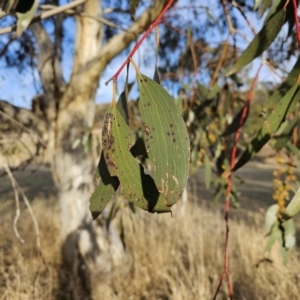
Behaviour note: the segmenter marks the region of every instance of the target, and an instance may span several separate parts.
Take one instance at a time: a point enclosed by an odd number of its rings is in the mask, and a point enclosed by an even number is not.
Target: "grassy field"
[[[190,202],[182,211],[181,202],[175,207],[173,218],[168,215],[152,215],[142,212],[132,216],[128,210],[123,210],[126,249],[120,262],[109,272],[98,270],[91,276],[92,298],[96,300],[128,299],[133,300],[167,300],[212,299],[223,269],[224,239],[225,229],[222,211],[223,204],[215,205],[210,202],[211,192],[204,189],[201,173],[190,182]],[[40,259],[36,247],[34,231],[30,215],[22,203],[21,214],[18,224],[19,233],[26,243],[21,244],[14,235],[13,226],[15,211],[13,192],[7,178],[1,178],[0,193],[0,300],[33,299],[68,299],[60,283],[62,273],[60,256],[61,242],[59,235],[59,210],[54,187],[51,180],[50,172],[45,166],[37,172],[16,173],[16,177],[30,200],[40,226],[41,246],[44,262]],[[270,254],[263,253],[266,242],[263,217],[266,207],[272,203],[271,169],[263,169],[249,166],[241,171],[243,176],[247,178],[242,190],[243,194],[241,198],[242,209],[232,210],[230,228],[231,275],[236,299],[299,299],[300,270],[299,245],[290,258],[288,265],[284,267],[278,247],[273,248]],[[228,299],[225,283],[217,299]]]

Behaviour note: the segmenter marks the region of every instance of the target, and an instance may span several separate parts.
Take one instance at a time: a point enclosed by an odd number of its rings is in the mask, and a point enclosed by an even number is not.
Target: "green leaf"
[[[272,228],[271,233],[270,235],[266,246],[265,249],[266,252],[269,252],[276,241],[279,235],[279,233],[278,229],[276,225],[275,224]]]
[[[92,216],[94,220],[99,216],[104,209],[106,205],[114,195],[116,190],[117,190],[119,185],[119,181],[117,177],[110,175],[104,158],[104,154],[102,150],[96,173],[94,178],[96,183],[96,187],[90,199],[90,209]]]
[[[155,66],[154,78],[153,76],[154,81],[158,83],[159,84],[160,84],[160,80],[157,66]]]
[[[286,145],[288,150],[296,156],[299,161],[300,159],[300,151],[296,146],[291,143],[291,141],[288,141]]]
[[[265,24],[271,20],[273,16],[277,14],[280,10],[282,10],[285,4],[285,1],[279,0],[273,0],[275,1],[266,0],[262,8],[264,9],[264,11],[260,11],[260,17],[270,6],[270,8],[266,17],[264,21],[264,25]]]
[[[295,116],[292,120],[287,120],[283,123],[282,124],[279,129],[275,136],[272,138],[274,138],[276,142],[273,147],[275,150],[279,150],[285,147],[286,147],[287,144],[291,137],[293,130],[297,124],[299,120],[299,116]],[[297,97],[297,93],[295,97],[296,98]]]
[[[211,180],[212,170],[211,164],[209,158],[207,154],[206,153],[204,157],[205,171],[205,185],[208,190],[210,187]]]
[[[278,219],[278,214],[280,211],[278,204],[272,204],[268,209],[265,216],[265,226],[268,233],[269,238],[266,246],[265,251],[269,252],[276,241],[279,241],[281,246],[281,252],[285,265],[287,262],[288,256],[291,249],[295,246],[296,242],[296,237],[295,239],[296,232],[294,222],[293,220],[289,220],[281,224]]]
[[[152,178],[148,175],[144,173],[144,169],[132,155],[130,150],[134,143],[134,137],[117,106],[113,104],[108,107],[102,133],[102,141],[105,160],[109,171],[112,176],[117,176],[120,181],[121,187],[121,193],[130,201],[139,208],[152,212],[169,212],[170,210],[163,195],[160,195]]]
[[[270,7],[272,3],[272,0],[255,0],[255,4],[253,10],[257,10],[260,6],[261,7],[259,11],[259,15],[262,16],[268,7]]]
[[[297,214],[299,213],[300,209],[300,189],[299,187],[296,193],[290,202],[287,206],[285,211],[286,212],[282,213],[282,218],[284,221],[288,220],[292,218]]]
[[[278,204],[272,204],[267,210],[265,216],[265,228],[268,234],[270,234],[272,230],[272,228],[277,221],[277,214],[279,210],[279,208]]]
[[[299,57],[296,62],[293,68],[290,72],[288,76],[278,89],[278,91],[274,92],[268,99],[266,102],[265,107],[262,112],[262,114],[264,114],[269,110],[273,110],[276,105],[279,101],[287,92],[297,81],[300,73],[300,57]]]
[[[271,7],[264,21],[264,25],[265,24],[271,20],[279,11],[284,9],[286,10],[286,14],[285,18],[284,23],[289,22],[289,26],[290,28],[292,22],[294,25],[294,10],[293,1],[275,0],[274,0],[272,4],[266,3],[267,7],[267,8],[271,6]],[[298,7],[299,0],[296,0],[296,3]],[[270,0],[265,1],[265,2],[269,2]]]
[[[166,197],[168,205],[172,205],[177,202],[180,198],[186,185],[189,168],[189,139],[186,127],[179,110],[174,99],[168,94],[166,90],[153,80],[144,75],[137,73],[137,78],[140,91],[140,96],[139,105],[143,128],[144,139],[148,155],[151,168],[152,176],[160,193]]]
[[[119,99],[117,103],[117,107],[120,113],[127,125],[129,124],[129,117],[128,110],[127,99],[125,91],[124,90],[121,94]],[[128,85],[127,86],[128,88]]]
[[[277,36],[281,29],[284,23],[285,19],[286,10],[282,9],[267,22],[244,51],[235,64],[229,72],[227,72],[227,75],[230,75],[238,71],[247,65],[264,52],[272,43]]]
[[[272,136],[278,129],[286,115],[288,111],[290,105],[298,91],[299,87],[298,83],[296,83],[279,102],[276,106],[273,112],[267,118],[255,137],[248,146],[238,161],[235,165],[232,171],[235,171],[241,167],[251,159],[270,139]]]

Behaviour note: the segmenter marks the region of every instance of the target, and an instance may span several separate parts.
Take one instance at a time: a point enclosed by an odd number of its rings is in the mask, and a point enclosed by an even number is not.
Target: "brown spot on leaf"
[[[148,135],[150,134],[150,129],[148,125],[144,122],[142,122],[143,128],[144,126],[144,130],[147,136]]]

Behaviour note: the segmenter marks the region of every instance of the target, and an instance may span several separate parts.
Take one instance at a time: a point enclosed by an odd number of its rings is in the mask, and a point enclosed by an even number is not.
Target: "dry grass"
[[[93,299],[97,300],[130,299],[156,299],[212,299],[223,267],[223,251],[224,227],[222,215],[209,209],[190,204],[183,215],[178,208],[172,219],[169,215],[151,215],[141,212],[132,218],[128,211],[124,212],[126,254],[121,264],[113,269],[111,273],[105,274],[95,271],[92,277]],[[19,224],[20,234],[26,240],[26,244],[20,244],[13,234],[12,226],[14,210],[1,215],[0,238],[0,299],[61,299],[59,295],[60,249],[58,208],[54,198],[43,201],[37,199],[32,203],[39,222],[41,233],[42,250],[47,268],[36,253],[33,229],[29,216],[23,211]],[[252,213],[252,224],[247,224],[241,220],[242,215],[231,222],[230,242],[231,254],[231,273],[236,299],[299,299],[300,265],[298,251],[291,257],[287,267],[283,266],[279,251],[273,249],[271,255],[272,263],[261,263],[258,267],[254,266],[264,257],[263,249],[266,241],[264,237],[261,216]],[[227,299],[225,285],[217,299]]]

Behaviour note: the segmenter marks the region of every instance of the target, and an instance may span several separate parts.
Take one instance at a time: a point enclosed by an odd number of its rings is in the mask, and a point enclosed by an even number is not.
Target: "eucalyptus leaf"
[[[109,171],[112,176],[117,176],[120,181],[121,187],[121,193],[130,201],[139,208],[152,212],[169,212],[170,209],[164,196],[160,195],[153,180],[149,175],[144,173],[144,169],[132,155],[130,149],[135,145],[134,137],[123,116],[115,104],[111,104],[108,109],[106,115],[102,135],[103,148],[105,160]]]
[[[295,116],[292,120],[287,120],[283,123],[282,124],[279,129],[275,136],[273,137],[276,142],[274,145],[274,149],[279,150],[285,147],[290,139],[293,131],[295,127],[299,121],[299,116]]]
[[[269,48],[269,47],[277,36],[281,29],[283,25],[285,20],[286,10],[282,9],[269,20],[255,37],[244,51],[230,71],[226,75],[230,75],[238,71],[250,63],[256,58],[262,54],[265,50]]]
[[[174,99],[168,94],[166,90],[155,81],[144,75],[137,73],[137,79],[140,91],[140,96],[139,105],[143,128],[144,139],[151,168],[151,173],[159,192],[165,196],[169,205],[176,203],[180,198],[187,181],[189,166],[189,139],[186,127],[179,110]]]
[[[296,62],[294,66],[285,80],[279,87],[278,90],[273,93],[268,99],[265,104],[265,106],[262,113],[265,114],[268,110],[272,110],[280,100],[287,92],[297,81],[300,73],[300,57],[299,57]]]
[[[299,86],[297,82],[278,103],[273,111],[268,117],[254,138],[247,147],[238,161],[235,165],[232,171],[235,171],[244,165],[270,140],[273,134],[277,131],[285,117],[288,111],[289,107],[298,91]]]

